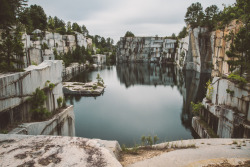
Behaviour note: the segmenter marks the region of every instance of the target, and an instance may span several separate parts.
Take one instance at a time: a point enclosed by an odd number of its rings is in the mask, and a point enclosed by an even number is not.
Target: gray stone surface
[[[0,167],[6,167],[4,166],[15,167],[20,165],[27,166],[54,166],[63,167],[61,166],[70,167],[110,167],[121,167],[121,165],[108,149],[107,149],[105,145],[106,143],[98,140],[74,137],[66,137],[44,136],[33,136],[11,135],[0,135]],[[109,147],[113,147],[110,144]]]
[[[75,136],[75,117],[73,107],[73,105],[72,105],[68,107],[61,112],[55,115],[52,119],[45,121],[40,122],[24,123],[20,125],[9,133],[10,134],[15,134],[34,135],[51,135],[70,136]]]
[[[167,143],[164,143],[154,146],[160,148],[164,147],[174,144],[177,148],[191,144],[195,144],[196,148],[182,149],[177,150],[166,153],[164,153],[159,156],[154,157],[150,159],[144,160],[128,166],[129,167],[188,167],[186,166],[193,167],[201,167],[213,163],[221,163],[226,160],[230,162],[232,161],[235,163],[243,161],[250,160],[250,139],[201,139],[197,140],[189,140],[179,141]]]
[[[82,95],[85,96],[97,96],[101,95],[104,91],[105,86],[98,86],[97,82],[81,83],[83,82],[63,82],[63,90],[64,94]],[[97,88],[94,88],[95,87]]]

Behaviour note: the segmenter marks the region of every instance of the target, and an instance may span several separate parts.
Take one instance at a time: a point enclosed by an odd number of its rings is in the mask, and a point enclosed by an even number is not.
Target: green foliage
[[[135,146],[131,148],[127,148],[125,144],[123,144],[121,148],[124,153],[130,154],[134,154],[134,155],[138,154],[139,147],[140,146],[136,145]]]
[[[240,87],[242,87],[247,83],[246,79],[236,74],[231,73],[228,77],[228,79],[232,79],[234,82],[238,83]]]
[[[144,146],[145,146],[146,142],[146,138],[147,137],[143,136],[141,138],[141,145]]]
[[[187,28],[184,26],[182,30],[182,31],[179,32],[178,37],[179,39],[184,38],[188,35]]]
[[[96,78],[97,80],[98,86],[102,86],[103,88],[104,82],[102,78],[101,78],[99,73],[98,73]]]
[[[13,28],[11,27],[17,23],[17,18],[19,13],[23,10],[23,6],[26,6],[27,1],[25,0],[1,0],[0,11],[0,29],[9,30]]]
[[[73,23],[72,26],[72,30],[77,32],[82,33],[82,29],[81,28],[77,23]]]
[[[245,71],[249,70],[250,68],[250,48],[248,44],[250,43],[250,31],[245,27],[241,27],[238,33],[234,36],[233,41],[230,47],[230,50],[226,52],[227,56],[231,58],[232,60],[227,61],[228,64],[231,72],[238,67],[240,67],[240,74],[241,74]],[[249,23],[249,27],[250,29],[250,25]]]
[[[0,65],[0,72],[13,72],[22,71],[23,67],[23,55],[24,57],[22,38],[21,28],[19,25],[15,28],[17,29],[8,30],[10,29],[3,30],[2,34],[2,40],[0,44],[0,60],[1,58]]]
[[[149,135],[146,139],[148,145],[152,146],[153,145],[153,141],[151,136]]]
[[[92,86],[93,90],[97,89],[97,85],[94,85]]]
[[[49,86],[50,91],[52,91],[54,89],[55,85],[54,83],[50,83]]]
[[[209,30],[213,30],[215,27],[219,19],[219,9],[216,5],[212,5],[208,7],[205,10],[205,15],[202,22],[202,26],[205,26],[209,28]]]
[[[135,35],[130,31],[128,31],[126,32],[124,37],[135,37]]]
[[[204,105],[200,102],[197,103],[197,104],[193,102],[191,102],[192,109],[192,113],[196,116],[198,116],[200,111],[200,110],[204,108]]]
[[[210,80],[206,83],[207,93],[206,97],[208,100],[212,100],[213,88],[213,87]]]
[[[61,97],[60,96],[57,100],[58,107],[61,108],[62,106],[63,98]]]
[[[33,60],[31,64],[36,66],[39,65],[35,62]]]
[[[44,52],[46,50],[44,49],[49,49],[48,45],[46,43],[42,43],[44,44],[41,44],[41,48]]]
[[[46,108],[44,108],[44,105],[45,101],[47,98],[44,92],[44,91],[39,88],[38,87],[34,93],[33,93],[31,98],[28,99],[28,101],[29,101],[31,105],[31,109],[30,111],[32,114],[32,118],[36,120],[42,120],[47,118],[50,114]]]
[[[229,89],[226,89],[226,91],[229,95],[230,93],[230,96],[233,96],[234,95],[234,91]]]
[[[194,28],[200,25],[204,16],[203,9],[203,8],[199,2],[195,2],[197,3],[192,3],[192,5],[187,8],[187,11],[185,17],[185,22],[191,26],[193,28]]]
[[[37,5],[31,5],[31,6],[27,8],[26,7],[24,11],[20,13],[19,18],[20,22],[26,26],[27,33],[29,34],[36,29],[41,29],[39,30],[45,31],[47,28],[47,17],[42,7]]]
[[[154,136],[154,138],[153,143],[156,144],[159,139],[158,136]]]
[[[63,98],[62,107],[66,107],[67,106],[66,103],[65,97]]]
[[[2,130],[1,129],[0,134],[8,134],[8,131],[6,130]]]

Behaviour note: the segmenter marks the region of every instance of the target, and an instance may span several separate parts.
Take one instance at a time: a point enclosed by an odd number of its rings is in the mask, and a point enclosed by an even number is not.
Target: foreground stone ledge
[[[91,96],[100,96],[104,91],[105,86],[98,86],[98,83],[96,82],[83,83],[81,82],[63,82],[63,90],[64,94],[74,95]]]
[[[250,160],[250,139],[196,139],[192,140],[175,141],[154,145],[153,148],[160,149],[172,147],[176,149],[176,150],[164,153],[158,156],[131,164],[125,166],[132,167],[143,167],[147,166],[152,167],[150,166],[165,167],[167,166],[172,167],[205,167],[211,164],[215,165],[220,164],[226,161],[227,162],[232,165],[237,165],[242,164]]]
[[[76,137],[46,136],[38,136],[16,135],[11,135],[0,135],[0,166],[8,166],[12,167],[21,166],[64,166],[95,167],[105,167],[103,166],[112,167],[120,167],[121,165],[117,160],[114,155],[110,148],[114,148],[119,144],[115,141],[104,141],[96,139],[89,139]]]
[[[75,118],[73,105],[72,105],[60,110],[62,111],[54,115],[51,119],[44,121],[36,122],[24,123],[20,125],[16,128],[12,130],[9,134],[31,135],[53,135],[58,136],[56,135],[65,136],[75,136]]]

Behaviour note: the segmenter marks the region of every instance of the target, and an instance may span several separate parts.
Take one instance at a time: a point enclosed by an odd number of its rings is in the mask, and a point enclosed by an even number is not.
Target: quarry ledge
[[[30,164],[34,166],[82,166],[106,166],[117,167],[122,166],[117,159],[121,150],[117,141],[111,141],[96,139],[90,139],[77,137],[55,136],[37,136],[23,135],[5,134],[7,135],[0,134],[0,166],[11,166],[26,165]],[[152,147],[157,149],[161,149],[173,145],[177,148],[179,147],[183,147],[183,145],[194,144],[196,148],[189,148],[177,149],[170,152],[166,152],[149,159],[145,159],[125,166],[136,166],[138,167],[148,165],[166,166],[167,165],[175,167],[176,166],[199,166],[224,162],[225,160],[232,164],[243,163],[250,160],[250,139],[195,139],[193,140],[188,140],[176,141],[154,145]]]
[[[65,94],[74,95],[91,96],[99,96],[103,93],[106,86],[102,85],[104,84],[100,84],[97,82],[90,82],[86,83],[78,82],[63,82],[63,93]]]

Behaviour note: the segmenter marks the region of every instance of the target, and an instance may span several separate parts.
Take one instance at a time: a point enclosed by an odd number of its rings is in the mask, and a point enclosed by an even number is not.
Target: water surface
[[[191,120],[192,116],[190,112],[190,101],[201,101],[205,94],[205,84],[209,76],[200,75],[200,73],[190,72],[181,73],[177,68],[171,65],[167,66],[152,64],[121,64],[116,66],[105,67],[91,71],[86,71],[71,79],[71,81],[86,82],[95,81],[98,72],[107,86],[103,95],[95,97],[67,96],[67,103],[74,104],[76,132],[76,136],[91,138],[98,138],[106,140],[117,140],[121,144],[125,144],[129,146],[139,143],[142,135],[156,135],[160,138],[159,142],[164,141],[187,139],[192,139],[196,136],[191,127]]]

